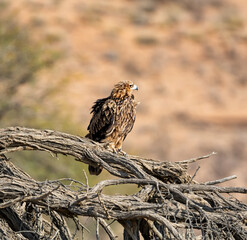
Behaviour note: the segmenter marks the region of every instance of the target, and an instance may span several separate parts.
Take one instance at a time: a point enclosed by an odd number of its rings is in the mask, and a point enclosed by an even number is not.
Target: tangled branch
[[[124,227],[124,239],[139,239],[140,232],[145,239],[196,239],[201,236],[201,239],[244,239],[247,235],[247,205],[230,196],[231,193],[247,194],[247,188],[233,187],[221,187],[216,184],[233,179],[235,176],[205,183],[197,183],[187,172],[188,164],[209,157],[211,155],[179,162],[162,162],[130,155],[124,156],[108,151],[100,144],[84,138],[50,130],[40,130],[16,127],[0,129],[0,176],[1,180],[0,191],[0,217],[6,221],[11,230],[29,239],[40,239],[48,234],[58,239],[70,239],[74,237],[66,226],[64,217],[73,218],[78,230],[81,225],[76,216],[85,216],[94,217],[107,233],[110,239],[115,239],[115,235],[104,220],[111,219],[117,221]],[[37,150],[49,152],[53,155],[60,154],[73,156],[76,160],[92,165],[100,165],[113,175],[119,177],[119,179],[101,181],[91,188],[86,184],[81,183],[72,179],[65,179],[54,181],[37,182],[6,159],[5,154],[24,150]],[[106,186],[134,184],[140,187],[138,193],[131,195],[117,195],[111,196],[101,193]],[[5,212],[10,210],[12,215],[18,216],[18,221]],[[50,221],[46,221],[41,217],[45,214],[50,217]],[[65,181],[73,181],[73,187],[66,185]],[[23,212],[29,213],[34,218],[29,219]]]

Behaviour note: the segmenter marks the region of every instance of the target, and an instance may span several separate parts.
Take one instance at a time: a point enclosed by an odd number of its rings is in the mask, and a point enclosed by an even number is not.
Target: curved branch
[[[194,229],[200,229],[204,238],[223,239],[230,235],[237,239],[243,239],[247,232],[246,224],[247,220],[247,205],[231,198],[224,197],[221,193],[247,193],[247,188],[233,187],[220,187],[214,185],[234,178],[231,177],[214,181],[204,184],[200,184],[193,181],[190,175],[186,172],[187,164],[194,161],[184,161],[180,163],[160,162],[135,156],[124,156],[113,153],[107,150],[100,144],[84,138],[50,130],[40,130],[16,127],[14,128],[0,129],[0,199],[0,215],[8,208],[25,204],[34,208],[40,208],[43,214],[47,214],[57,227],[53,235],[60,231],[69,240],[70,232],[65,228],[60,228],[59,223],[63,221],[63,216],[74,218],[79,215],[98,218],[101,224],[108,233],[111,239],[115,237],[102,219],[111,219],[119,221],[124,226],[128,226],[129,233],[138,239],[134,234],[140,231],[147,240],[155,236],[160,238],[168,233],[171,239],[183,239],[194,234]],[[3,155],[15,151],[21,151],[25,149],[47,151],[52,155],[61,154],[73,156],[76,160],[89,164],[99,164],[112,174],[122,179],[106,180],[102,181],[90,188],[85,184],[69,179],[53,181],[38,182],[17,168]],[[135,184],[140,187],[140,191],[132,195],[119,195],[109,196],[101,192],[108,185]],[[78,192],[62,183],[67,180],[72,181],[78,187]],[[37,222],[31,224],[25,228],[30,230]],[[131,226],[138,231],[130,231]],[[238,224],[230,224],[235,222]]]
[[[4,154],[12,152],[27,150],[37,150],[49,152],[51,155],[60,154],[73,156],[76,160],[92,165],[100,164],[104,168],[112,174],[119,177],[128,178],[132,177],[141,178],[149,178],[150,176],[158,178],[157,179],[179,183],[185,183],[189,181],[190,177],[187,173],[186,168],[179,163],[163,162],[132,156],[130,155],[124,156],[112,152],[105,149],[103,145],[89,139],[64,133],[50,130],[41,130],[19,127],[11,127],[4,129],[0,129],[0,154]]]

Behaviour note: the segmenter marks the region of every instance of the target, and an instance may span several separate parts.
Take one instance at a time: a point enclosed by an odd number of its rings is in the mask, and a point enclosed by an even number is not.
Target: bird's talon
[[[128,154],[120,149],[118,149],[118,153],[126,157],[127,155]]]
[[[116,149],[114,148],[112,148],[113,153],[117,154],[118,153]]]

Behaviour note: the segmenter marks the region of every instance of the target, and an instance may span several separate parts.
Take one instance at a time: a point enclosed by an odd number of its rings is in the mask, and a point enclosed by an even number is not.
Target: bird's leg
[[[122,136],[118,141],[116,144],[116,148],[119,155],[120,154],[126,157],[127,155],[127,153],[122,150],[122,144],[124,137]]]
[[[121,149],[123,148],[118,146],[116,147],[114,143],[108,142],[104,143],[103,144],[104,148],[105,148],[110,151],[111,151],[116,154],[120,154],[126,157],[127,155],[128,154]]]
[[[108,142],[103,144],[104,148],[105,148],[110,151],[111,151],[116,154],[118,153],[113,143],[110,143]]]

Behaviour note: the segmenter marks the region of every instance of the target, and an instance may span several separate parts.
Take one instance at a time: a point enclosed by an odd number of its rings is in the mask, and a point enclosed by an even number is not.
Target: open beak
[[[138,90],[138,86],[136,85],[135,85],[130,89],[134,90]]]

